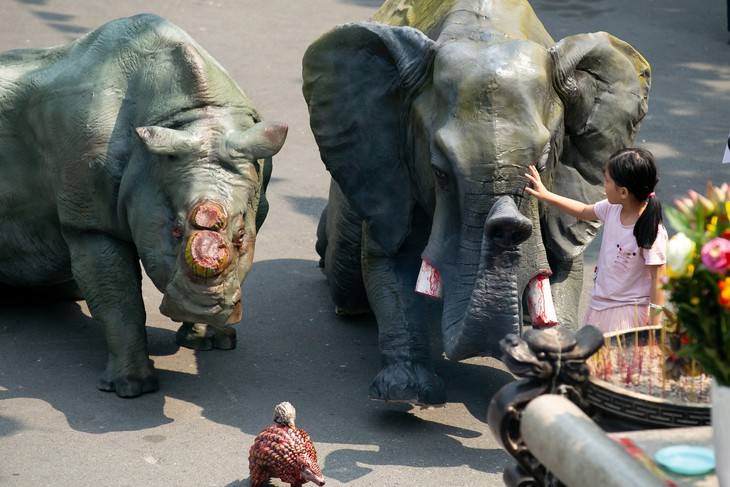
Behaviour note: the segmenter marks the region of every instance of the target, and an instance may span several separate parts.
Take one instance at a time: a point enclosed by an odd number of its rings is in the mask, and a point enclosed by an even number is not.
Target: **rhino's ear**
[[[285,123],[269,121],[271,122],[261,122],[256,124],[247,130],[234,132],[228,138],[226,142],[226,148],[230,154],[244,157],[248,159],[262,159],[269,158],[278,153],[283,145],[286,139],[288,131],[288,127]]]
[[[310,45],[303,58],[303,94],[309,108],[310,125],[319,148],[322,160],[358,215],[367,222],[370,234],[386,252],[395,253],[410,230],[413,202],[406,157],[401,153],[405,139],[403,114],[408,112],[406,106],[430,78],[435,43],[418,30],[408,27],[394,27],[374,22],[362,22],[337,26]]]
[[[243,158],[250,161],[256,159],[261,161],[259,167],[260,193],[256,216],[256,227],[258,231],[267,216],[269,206],[266,193],[272,170],[272,157],[280,151],[286,139],[288,132],[288,127],[285,123],[269,121],[271,122],[261,122],[244,131],[238,131],[230,134],[225,144],[227,152],[236,158]]]
[[[649,64],[631,45],[604,32],[568,36],[549,49],[553,63],[554,86],[565,107],[563,148],[556,171],[554,191],[582,201],[595,201],[603,196],[603,169],[606,161],[616,150],[633,145],[640,123],[648,109],[648,97],[651,79]],[[579,221],[549,207],[546,219],[550,236],[549,244],[557,255],[570,260],[592,240],[596,232],[595,222]]]
[[[154,155],[171,155],[195,152],[199,150],[201,143],[199,139],[189,132],[156,126],[145,126],[136,128],[136,132],[147,150]]]

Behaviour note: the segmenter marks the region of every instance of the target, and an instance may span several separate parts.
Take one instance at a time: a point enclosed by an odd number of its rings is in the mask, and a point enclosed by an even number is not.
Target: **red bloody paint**
[[[549,285],[548,275],[539,275],[534,278],[530,285],[534,286],[534,290],[527,293],[527,303],[531,313],[532,322],[533,326],[540,328],[548,328],[558,325],[558,322],[551,318],[552,313],[547,309],[546,296],[550,291],[545,289],[546,283]]]
[[[443,294],[442,279],[437,269],[424,260],[418,275],[415,292],[439,299],[443,299]]]

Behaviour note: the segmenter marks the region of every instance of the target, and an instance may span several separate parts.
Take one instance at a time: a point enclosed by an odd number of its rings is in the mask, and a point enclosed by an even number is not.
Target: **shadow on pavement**
[[[483,424],[491,395],[512,379],[508,373],[482,363],[438,361],[436,370],[447,382],[449,393],[448,407],[422,410],[406,405],[380,403],[368,399],[367,390],[380,364],[376,325],[371,315],[345,320],[334,315],[325,280],[314,261],[285,259],[257,262],[244,285],[244,319],[237,325],[238,347],[231,351],[194,352],[174,345],[174,333],[177,325],[158,315],[153,298],[148,301],[148,341],[151,358],[155,359],[161,390],[132,399],[119,399],[115,394],[98,391],[94,385],[106,361],[106,344],[101,326],[89,317],[84,303],[45,298],[41,307],[38,296],[3,296],[0,303],[0,399],[33,398],[44,401],[63,414],[71,428],[88,433],[143,430],[172,422],[164,410],[169,401],[182,401],[198,409],[203,418],[239,429],[254,436],[270,422],[274,404],[285,400],[293,403],[298,411],[297,425],[309,431],[314,441],[350,445],[330,453],[326,459],[327,476],[347,482],[364,475],[387,460],[387,464],[420,467],[447,467],[465,464],[480,471],[496,471],[505,455],[501,450],[485,450],[481,444],[464,445],[484,433],[449,425],[449,407],[463,407]],[[20,433],[24,426],[4,419],[0,424],[0,436]],[[424,442],[438,446],[441,455],[419,448]]]

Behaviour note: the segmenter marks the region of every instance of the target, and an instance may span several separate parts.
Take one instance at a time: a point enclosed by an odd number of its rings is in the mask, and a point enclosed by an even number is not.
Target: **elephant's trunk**
[[[525,274],[524,269],[519,273],[524,248],[523,243],[539,241],[536,235],[532,237],[533,227],[532,221],[520,213],[512,198],[503,196],[495,202],[486,219],[478,264],[460,269],[459,276],[452,276],[455,283],[447,284],[442,323],[445,353],[450,359],[459,360],[478,355],[500,356],[499,340],[507,334],[519,331],[521,321],[520,302],[523,289],[532,278],[548,275],[550,269],[530,270]],[[549,306],[541,311],[544,319],[551,321],[549,303],[543,302]],[[525,280],[518,278],[518,274],[530,276]],[[544,295],[550,295],[548,286]],[[527,245],[531,250],[533,245]]]

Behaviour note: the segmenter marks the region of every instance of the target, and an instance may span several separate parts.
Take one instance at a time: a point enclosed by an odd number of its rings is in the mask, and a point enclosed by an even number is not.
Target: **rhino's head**
[[[154,126],[140,127],[135,130],[148,153],[159,157],[150,164],[148,179],[141,178],[139,192],[146,192],[127,208],[130,230],[147,274],[164,295],[160,308],[161,312],[175,321],[220,325],[238,322],[242,315],[241,286],[252,264],[257,231],[263,221],[268,206],[264,192],[270,175],[271,157],[281,149],[287,134],[287,125],[275,122],[260,122],[246,130],[221,128],[200,124],[178,130]]]

